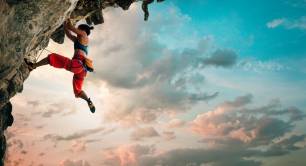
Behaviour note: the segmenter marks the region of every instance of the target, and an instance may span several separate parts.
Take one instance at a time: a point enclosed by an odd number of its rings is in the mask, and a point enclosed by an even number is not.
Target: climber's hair
[[[94,27],[92,26],[90,26],[86,24],[80,24],[78,27],[78,29],[85,31],[87,35],[90,35],[90,31],[94,29]]]

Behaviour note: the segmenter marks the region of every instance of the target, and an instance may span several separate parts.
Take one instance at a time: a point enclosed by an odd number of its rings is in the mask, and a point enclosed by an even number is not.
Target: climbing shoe
[[[35,69],[34,65],[35,64],[29,61],[29,60],[25,58],[24,60],[25,62],[28,66],[29,71],[31,71]]]
[[[94,113],[95,113],[95,107],[91,100],[90,101],[90,97],[87,102],[91,112]]]

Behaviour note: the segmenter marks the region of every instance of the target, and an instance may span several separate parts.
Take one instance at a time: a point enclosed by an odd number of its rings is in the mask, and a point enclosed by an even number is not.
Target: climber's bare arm
[[[65,21],[64,26],[64,30],[67,37],[74,42],[77,40],[77,37],[73,35],[72,34],[68,29],[67,27],[67,23]]]
[[[86,32],[85,32],[74,27],[69,19],[68,19],[65,24],[66,24],[66,26],[67,30],[71,31],[80,36],[87,36]]]

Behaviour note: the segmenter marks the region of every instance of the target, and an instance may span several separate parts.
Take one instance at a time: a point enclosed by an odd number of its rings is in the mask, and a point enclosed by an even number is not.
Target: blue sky
[[[167,3],[173,3],[180,8],[181,12],[188,15],[192,18],[191,25],[197,29],[201,35],[212,34],[216,35],[217,38],[225,41],[221,43],[222,45],[241,50],[241,56],[250,56],[265,60],[287,58],[303,58],[306,52],[303,44],[306,42],[305,34],[305,29],[290,29],[290,30],[283,28],[269,29],[266,25],[268,21],[278,18],[298,19],[304,15],[305,7],[301,6],[296,7],[293,4],[300,1],[283,1],[277,0],[267,1],[261,0],[252,2],[237,0],[232,1],[224,0],[218,1],[202,0],[204,1],[195,0],[190,3],[178,0],[175,0]],[[246,44],[248,40],[252,40],[252,44]]]
[[[24,92],[13,99],[15,123],[8,131],[10,147],[8,166],[16,161],[26,165],[31,163],[48,165],[73,166],[151,166],[156,165],[183,166],[190,165],[235,166],[239,165],[252,166],[305,165],[306,131],[305,127],[306,107],[306,66],[306,25],[306,0],[273,0],[269,1],[221,0],[168,0],[159,4],[155,3],[150,6],[150,17],[148,22],[144,22],[140,3],[133,4],[129,11],[123,11],[119,8],[108,8],[103,11],[105,23],[97,26],[90,36],[89,55],[94,61],[95,72],[87,75],[84,88],[96,105],[98,111],[94,114],[89,114],[86,103],[74,98],[71,85],[72,73],[46,66],[33,71],[24,85]],[[70,57],[73,53],[73,44],[66,38],[64,44],[60,45],[51,41],[48,46],[48,50]],[[41,57],[48,56],[45,51]]]

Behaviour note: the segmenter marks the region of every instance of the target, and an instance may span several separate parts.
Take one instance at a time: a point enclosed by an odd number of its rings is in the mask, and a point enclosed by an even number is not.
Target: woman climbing
[[[73,80],[73,87],[74,93],[76,98],[81,98],[87,101],[89,107],[91,112],[94,113],[95,111],[95,106],[91,100],[82,89],[83,82],[88,70],[92,73],[93,69],[92,61],[86,57],[88,53],[88,36],[93,28],[86,24],[82,24],[75,28],[72,24],[69,18],[64,24],[65,35],[66,34],[68,38],[74,42],[74,56],[70,59],[61,55],[53,53],[49,54],[47,57],[36,63],[25,62],[29,65],[29,69],[32,70],[38,67],[48,64],[56,68],[63,68],[73,73],[74,73]],[[72,31],[76,36],[71,33]]]

